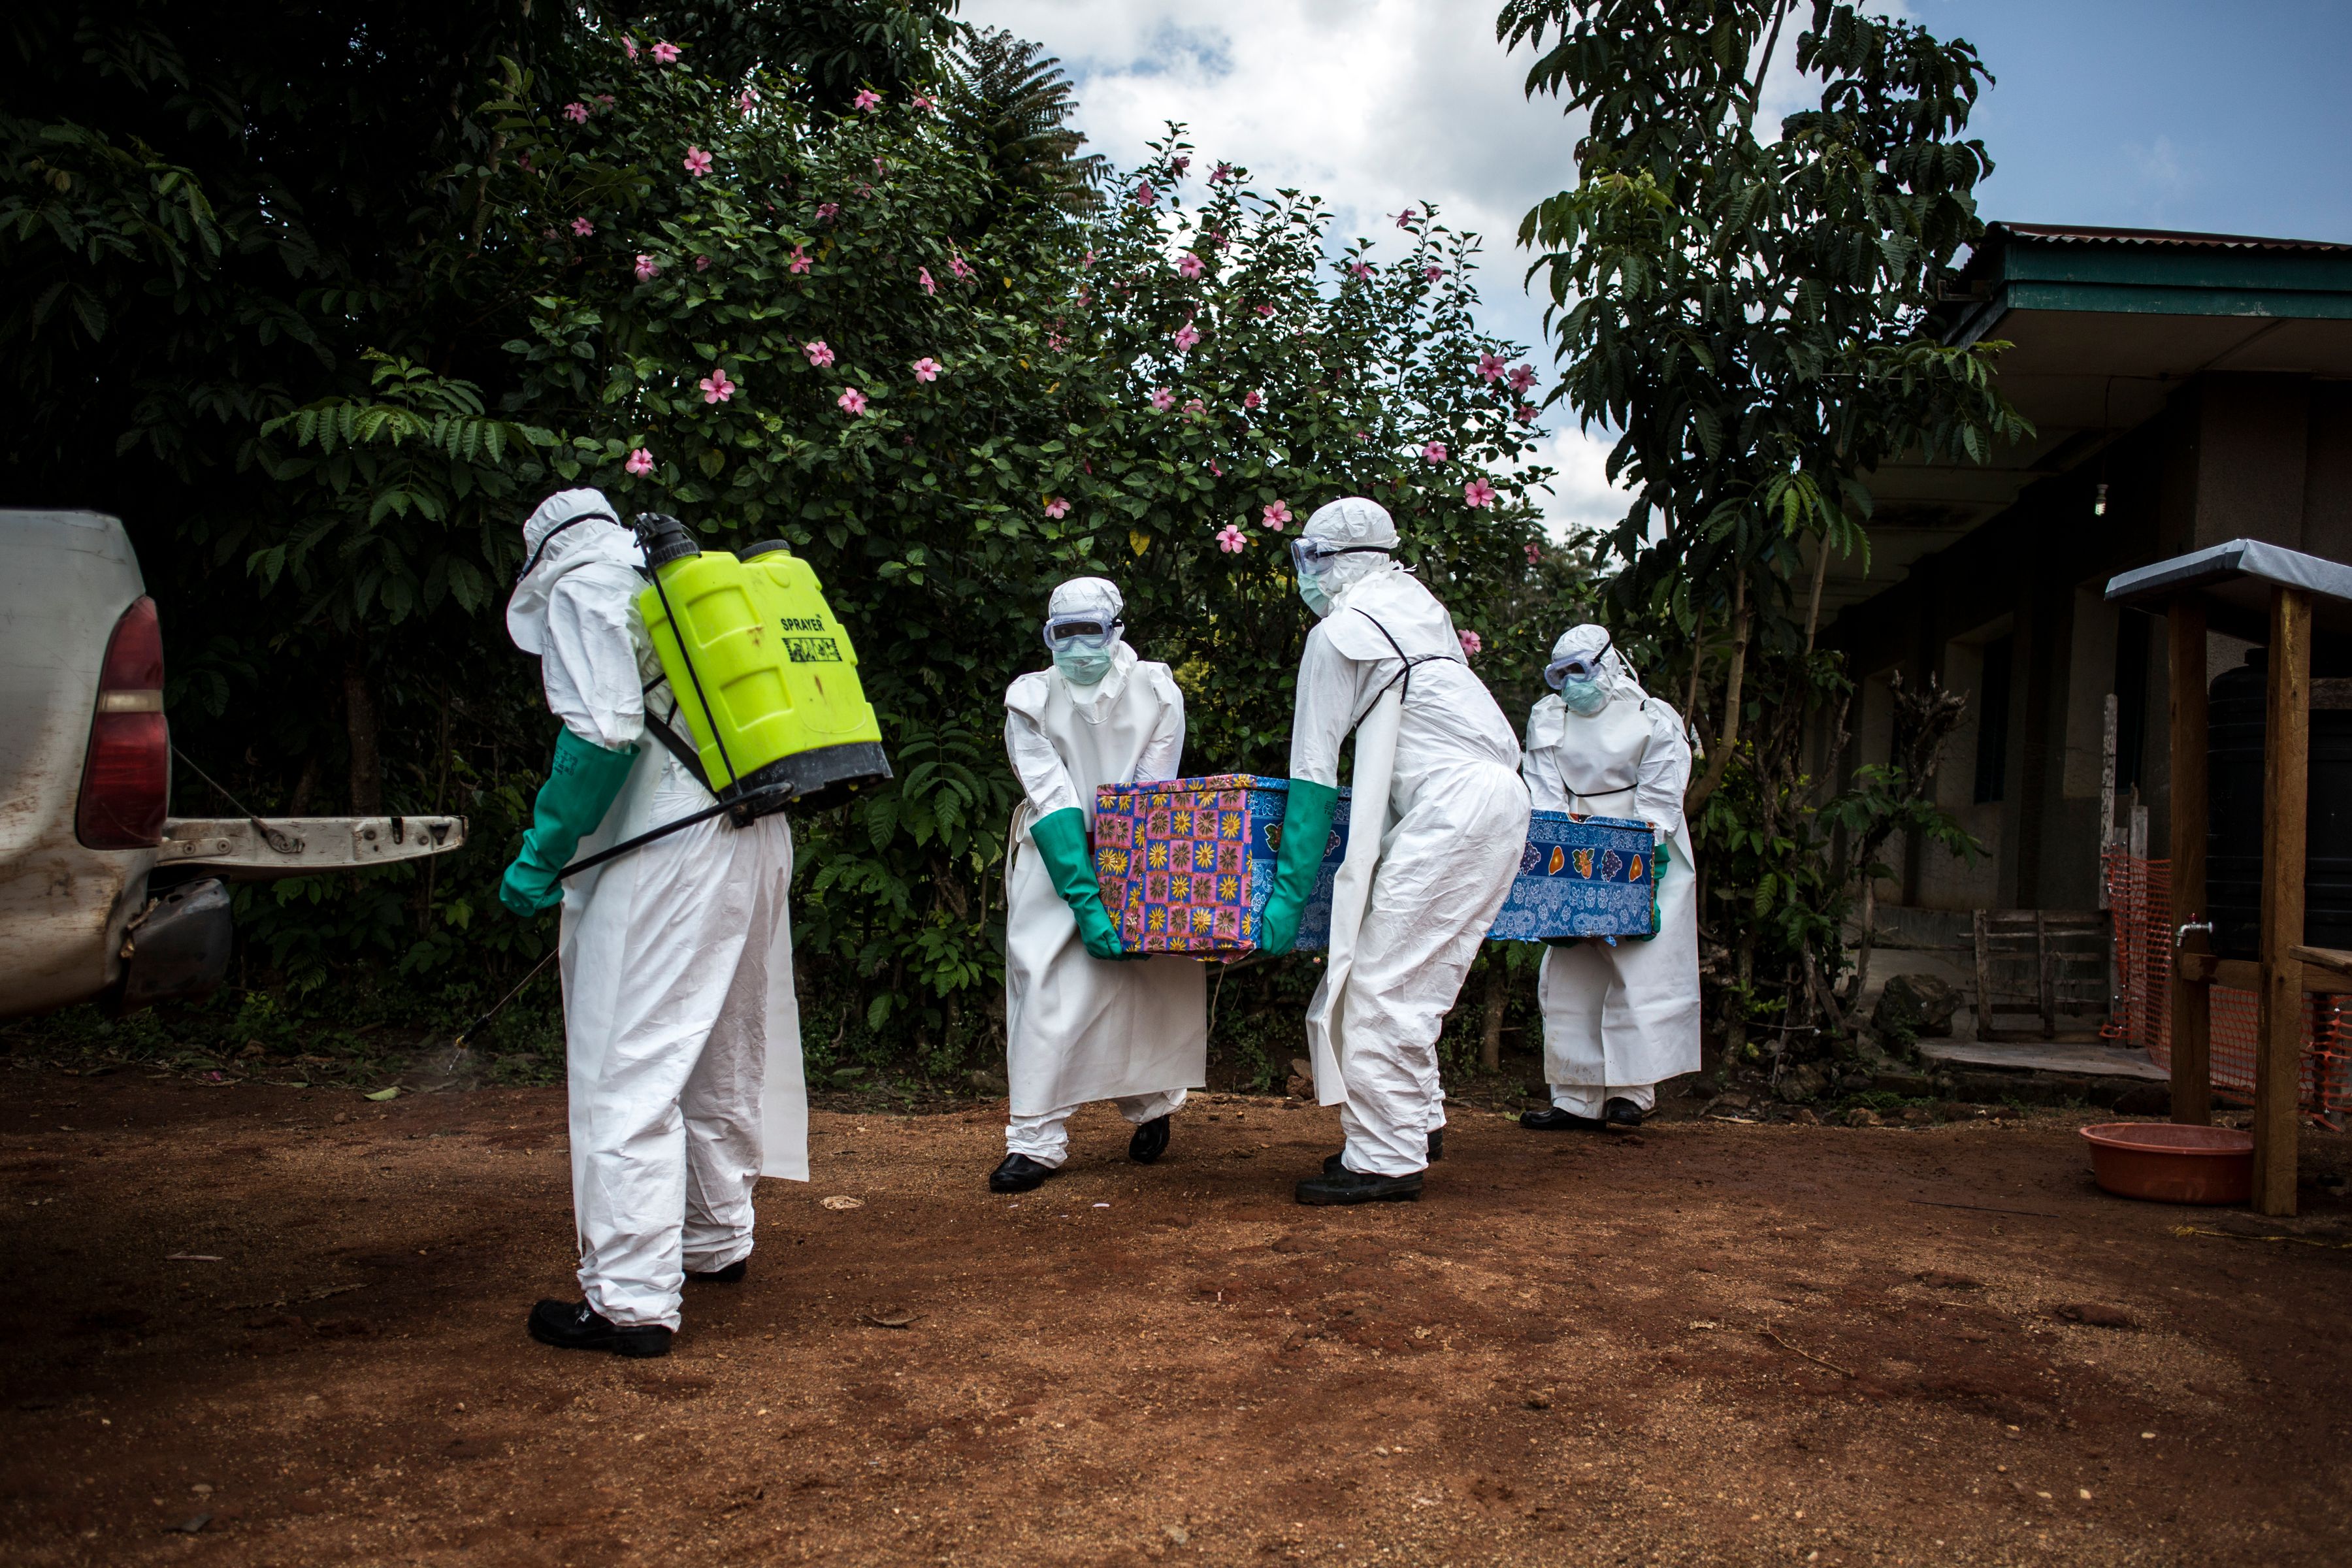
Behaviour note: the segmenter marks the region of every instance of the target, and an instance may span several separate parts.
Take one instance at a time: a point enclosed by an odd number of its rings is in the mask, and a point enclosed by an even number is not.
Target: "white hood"
[[[511,640],[527,654],[541,655],[545,641],[548,599],[560,579],[585,564],[602,562],[634,569],[644,565],[643,551],[633,531],[620,525],[615,510],[602,492],[592,488],[559,491],[546,499],[523,524],[526,563],[507,605],[506,619]]]

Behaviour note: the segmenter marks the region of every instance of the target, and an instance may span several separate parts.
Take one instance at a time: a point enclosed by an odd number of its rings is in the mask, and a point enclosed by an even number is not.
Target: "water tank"
[[[2260,956],[2260,894],[2263,875],[2262,826],[2267,677],[2264,649],[2250,651],[2245,664],[2213,679],[2209,691],[2209,824],[2207,884],[2213,950],[2224,957],[2256,959]],[[2310,720],[2305,928],[2300,940],[2309,945],[2352,950],[2352,679],[2315,679]]]

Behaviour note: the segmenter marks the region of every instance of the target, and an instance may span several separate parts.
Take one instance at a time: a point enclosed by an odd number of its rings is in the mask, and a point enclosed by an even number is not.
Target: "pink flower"
[[[1270,303],[1261,303],[1254,308],[1255,313],[1262,319],[1271,319],[1276,313],[1276,307]]]
[[[666,65],[677,62],[681,53],[679,47],[667,41],[657,41],[652,46],[651,52],[656,63]]]
[[[637,253],[635,263],[635,274],[639,284],[650,282],[660,271],[660,266],[650,254]]]
[[[1173,392],[1164,387],[1154,389],[1150,395],[1150,402],[1155,409],[1164,413],[1174,405],[1176,400]]]
[[[1542,552],[1539,544],[1530,542],[1524,546],[1527,562],[1531,566],[1536,565],[1540,560]]]
[[[1179,155],[1171,160],[1171,167],[1174,175],[1180,178],[1187,172],[1191,161],[1188,156]]]
[[[1180,275],[1188,279],[1200,278],[1204,269],[1204,264],[1196,254],[1189,251],[1181,254],[1177,266]]]
[[[1081,308],[1089,307],[1091,300],[1091,290],[1082,288],[1077,290],[1076,297],[1076,302]]]
[[[1049,331],[1046,335],[1046,341],[1050,351],[1057,353],[1065,351],[1068,345],[1068,339],[1057,331]]]
[[[1409,229],[1418,216],[1414,208],[1409,206],[1395,216],[1395,226],[1401,229]]]
[[[912,93],[910,97],[910,103],[919,110],[928,111],[934,110],[937,107],[935,100],[923,93]]]
[[[1524,363],[1509,370],[1507,380],[1512,392],[1523,394],[1532,387],[1537,378],[1536,372],[1531,363]]]
[[[739,95],[736,100],[736,108],[740,115],[750,116],[760,96],[756,89],[747,87]]]
[[[810,270],[812,260],[803,247],[796,245],[793,248],[787,270],[793,274],[804,274]]]
[[[883,158],[877,156],[873,161],[877,174],[881,175],[887,174],[887,166]]]
[[[1490,353],[1481,353],[1475,369],[1482,379],[1491,384],[1500,379],[1505,374],[1506,367],[1503,358]]]
[[[655,467],[655,458],[648,448],[637,447],[629,453],[625,463],[625,470],[631,475],[641,476],[651,473]]]
[[[698,178],[706,176],[712,166],[712,158],[709,153],[690,144],[683,163],[684,169],[691,175]]]
[[[1515,416],[1521,423],[1531,423],[1536,417],[1537,410],[1533,405],[1521,402],[1515,411]]]
[[[913,363],[912,369],[915,378],[922,384],[936,381],[943,367],[936,359],[926,355]]]
[[[853,107],[858,110],[870,112],[878,110],[883,100],[880,95],[869,89],[862,89],[853,99]]]
[[[584,237],[592,236],[594,232],[594,225],[584,216],[573,218],[570,226],[572,233],[576,237]]]
[[[609,93],[596,95],[596,101],[603,106],[609,107],[613,106],[615,101],[614,96]]]
[[[1213,475],[1218,478],[1223,478],[1224,469],[1213,458],[1208,461],[1208,466]]]
[[[729,401],[737,389],[736,384],[730,382],[723,369],[715,367],[711,374],[701,379],[699,385],[704,394],[707,404],[716,404]]]
[[[1183,405],[1183,412],[1189,417],[1196,419],[1205,416],[1205,404],[1202,399],[1196,397],[1186,400]]]
[[[1448,447],[1443,441],[1432,440],[1423,447],[1422,456],[1430,462],[1444,462],[1448,456]]]
[[[1097,259],[1097,253],[1090,248],[1084,253],[1081,263],[1082,268],[1091,268]]]
[[[853,386],[845,389],[836,400],[837,405],[849,415],[854,416],[862,415],[867,407],[867,398],[858,388]]]
[[[951,255],[950,258],[950,268],[951,275],[960,280],[971,280],[977,277],[976,270],[968,265],[960,255]]]
[[[1424,268],[1424,275],[1428,282],[1434,284],[1441,280],[1445,275],[1445,268],[1432,265]]]
[[[1459,630],[1457,637],[1465,657],[1475,657],[1482,651],[1483,644],[1480,635],[1474,630]]]
[[[1350,264],[1347,270],[1352,278],[1360,280],[1369,279],[1371,275],[1371,268],[1368,264],[1360,260]]]
[[[1494,504],[1496,499],[1496,492],[1485,478],[1481,477],[1471,480],[1464,486],[1463,493],[1465,503],[1474,510],[1487,507]]]
[[[1201,341],[1201,332],[1188,321],[1172,335],[1172,341],[1179,352],[1187,351]]]
[[[638,48],[633,37],[625,35],[622,39],[626,58],[633,61],[638,58]]]
[[[918,282],[927,296],[936,294],[937,285],[926,267],[919,268]]]
[[[590,111],[583,102],[575,101],[566,104],[562,112],[563,117],[576,124],[584,123],[590,117]]]
[[[820,222],[829,222],[838,216],[840,209],[838,203],[827,202],[819,205],[815,210],[815,217]]]
[[[1254,410],[1259,407],[1263,401],[1261,394],[1255,389],[1245,394],[1242,405],[1248,410]]]
[[[1284,500],[1278,499],[1262,508],[1261,521],[1264,527],[1278,531],[1293,518]]]
[[[1223,184],[1234,176],[1234,167],[1228,163],[1220,162],[1215,166],[1208,180],[1213,184]]]
[[[1045,515],[1055,520],[1058,520],[1066,516],[1070,509],[1070,502],[1065,498],[1056,496],[1049,499],[1044,506]]]
[[[706,255],[698,255],[695,259],[695,266],[698,272],[707,271],[711,264],[711,258]]]
[[[1156,191],[1148,180],[1139,184],[1134,192],[1132,198],[1137,205],[1144,206],[1150,206],[1156,202]]]
[[[1228,524],[1216,534],[1216,542],[1221,551],[1229,553],[1240,553],[1248,547],[1249,540],[1236,525]]]
[[[835,362],[835,354],[824,340],[820,339],[805,342],[803,351],[812,367],[823,368],[832,366]]]

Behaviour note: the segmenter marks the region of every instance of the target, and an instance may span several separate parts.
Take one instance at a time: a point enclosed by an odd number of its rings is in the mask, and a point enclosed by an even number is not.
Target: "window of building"
[[[2013,658],[2013,636],[2004,636],[1984,644],[1978,701],[1978,726],[1973,800],[1978,804],[1996,803],[2003,800]]]

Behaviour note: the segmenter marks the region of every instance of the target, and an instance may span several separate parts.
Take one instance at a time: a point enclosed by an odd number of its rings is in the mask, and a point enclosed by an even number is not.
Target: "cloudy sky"
[[[1487,236],[1484,291],[1489,329],[1532,344],[1540,339],[1540,307],[1519,288],[1528,260],[1513,241],[1526,209],[1568,182],[1573,130],[1552,101],[1522,97],[1528,54],[1507,55],[1494,38],[1492,0],[964,0],[961,16],[1042,41],[1077,82],[1080,128],[1114,162],[1134,162],[1168,120],[1184,121],[1202,156],[1246,164],[1262,188],[1294,184],[1322,194],[1337,211],[1339,236],[1393,232],[1384,215],[1433,200],[1447,222]],[[2219,8],[2185,0],[1903,0],[1899,7],[1939,33],[1974,41],[1998,79],[1973,121],[1998,164],[1982,205],[1990,218],[2210,230],[2352,240],[2352,98],[2342,79],[2352,59],[2352,5],[2341,0],[2241,0]],[[1609,437],[1556,419],[1554,521],[1612,521],[1623,512],[1601,473]],[[1766,107],[1785,111],[1798,89],[1790,71]]]

